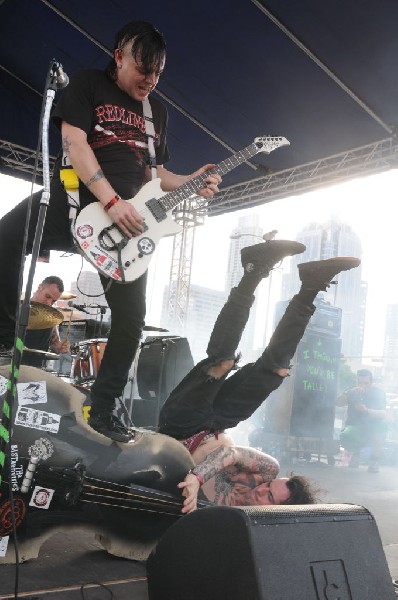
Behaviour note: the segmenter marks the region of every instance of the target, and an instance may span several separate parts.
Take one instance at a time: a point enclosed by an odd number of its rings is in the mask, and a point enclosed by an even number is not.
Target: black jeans
[[[105,410],[110,412],[114,406],[114,398],[122,394],[140,339],[146,311],[145,303],[146,273],[137,280],[128,284],[113,283],[105,295],[111,311],[111,326],[108,341],[98,375],[92,389],[93,393],[92,402],[94,406],[92,412]],[[14,338],[18,296],[18,281],[20,269],[23,269],[25,258],[22,253],[28,199],[27,198],[0,220],[0,281],[2,282],[0,292],[0,343],[12,345]],[[47,210],[41,245],[42,249],[50,249],[64,251],[71,250],[72,244],[68,220],[69,211],[65,193],[53,180],[51,188],[51,197]],[[28,235],[27,254],[31,254],[38,217],[41,191],[34,194]],[[101,281],[105,289],[109,280],[101,277]]]
[[[292,299],[278,325],[261,357],[254,363],[249,363],[231,375],[216,379],[208,375],[209,367],[224,359],[233,357],[235,353],[248,318],[253,297],[244,296],[234,288],[216,321],[207,350],[208,357],[196,365],[172,392],[162,408],[159,420],[159,431],[178,439],[184,439],[202,430],[219,431],[236,426],[240,422],[250,417],[253,413],[271,393],[281,385],[284,378],[273,372],[275,368],[288,368],[315,308],[301,303],[299,294]]]

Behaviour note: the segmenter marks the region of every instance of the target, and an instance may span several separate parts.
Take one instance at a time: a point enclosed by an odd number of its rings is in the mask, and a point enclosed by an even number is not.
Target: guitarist
[[[225,431],[250,417],[269,395],[280,386],[289,374],[291,360],[315,310],[314,301],[318,293],[327,289],[339,273],[359,266],[360,260],[353,257],[338,257],[298,264],[301,288],[290,302],[261,357],[254,363],[247,364],[227,378],[237,361],[236,351],[254,300],[254,292],[261,279],[268,276],[271,269],[285,257],[303,252],[306,246],[298,242],[282,240],[271,240],[244,249],[241,255],[244,274],[237,287],[233,288],[215,323],[207,350],[208,357],[196,365],[172,392],[161,409],[159,423],[159,432],[177,438],[190,452],[196,466],[179,485],[185,497],[183,512],[195,511],[197,495],[201,486],[207,499],[217,504],[230,506],[255,505],[304,504],[315,503],[315,493],[305,477],[278,478],[279,465],[275,458],[253,448],[236,447],[232,438]]]
[[[124,200],[134,197],[139,190],[151,177],[148,146],[142,103],[155,88],[165,65],[166,47],[163,35],[148,22],[129,22],[116,36],[112,60],[105,71],[90,69],[81,71],[75,74],[59,99],[53,115],[54,124],[61,130],[63,150],[79,179],[79,197],[81,209],[93,201],[99,201],[112,220],[129,237],[143,232],[142,219],[132,205]],[[108,342],[95,383],[92,388],[90,424],[97,431],[117,441],[129,441],[128,431],[113,413],[116,398],[122,394],[140,339],[145,316],[146,273],[137,280],[127,284],[109,284],[109,279],[101,277],[112,319]],[[8,357],[13,344],[18,297],[18,280],[24,236],[24,226],[28,203],[27,198],[0,221],[0,280],[8,283],[0,288],[0,356]],[[51,184],[51,196],[42,238],[41,249],[71,250],[72,244],[69,222],[69,197],[60,179],[61,156],[58,158]],[[150,98],[155,133],[154,142],[158,176],[164,191],[170,191],[214,166],[208,164],[189,176],[176,175],[162,166],[169,160],[167,141],[167,110],[160,101]],[[27,242],[27,253],[31,253],[41,196],[40,192],[33,195],[33,203]],[[209,175],[204,188],[197,193],[208,199],[212,198],[221,180],[218,175]]]

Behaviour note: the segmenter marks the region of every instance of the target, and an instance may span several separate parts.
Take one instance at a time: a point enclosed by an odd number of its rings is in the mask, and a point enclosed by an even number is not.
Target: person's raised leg
[[[218,428],[226,428],[233,427],[250,416],[274,390],[278,388],[289,373],[290,362],[305,331],[311,317],[315,310],[314,301],[317,294],[333,283],[333,279],[341,272],[356,267],[360,264],[360,260],[353,257],[338,257],[330,259],[299,264],[298,266],[301,283],[300,291],[293,297],[273,334],[267,347],[260,358],[254,363],[246,365],[226,380],[220,389],[218,394],[214,401],[215,422]]]
[[[254,301],[254,292],[262,279],[268,277],[272,269],[286,257],[304,252],[305,246],[298,242],[286,240],[271,240],[266,242],[243,248],[241,252],[241,261],[244,272],[240,281],[236,287],[231,290],[228,300],[222,309],[216,321],[208,344],[207,353],[209,357],[218,359],[234,357],[243,332],[248,320],[251,307]]]
[[[263,362],[270,368],[288,369],[291,360],[304,333],[310,319],[315,310],[314,300],[320,291],[326,291],[329,286],[335,284],[334,279],[339,273],[357,267],[361,260],[354,257],[334,257],[329,259],[309,262],[299,264],[298,268],[301,285],[299,292],[293,297],[275,330],[266,349],[263,354]]]
[[[232,289],[228,299],[217,319],[212,332],[207,350],[208,357],[195,366],[171,394],[162,408],[159,423],[159,431],[183,440],[204,429],[214,430],[213,401],[236,360],[235,355],[254,300],[254,293],[261,279],[268,276],[272,268],[285,257],[305,251],[304,244],[284,240],[274,240],[244,248],[241,254],[244,273],[237,287]]]

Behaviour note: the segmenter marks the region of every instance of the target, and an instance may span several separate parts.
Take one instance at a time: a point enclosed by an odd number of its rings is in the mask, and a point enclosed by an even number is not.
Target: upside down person
[[[314,301],[318,293],[325,290],[334,282],[333,278],[341,272],[359,266],[360,260],[353,257],[338,257],[298,264],[301,286],[299,292],[292,298],[261,357],[254,363],[247,364],[227,378],[237,361],[236,351],[254,300],[254,292],[261,279],[268,276],[273,267],[285,257],[303,252],[306,246],[297,242],[282,240],[269,241],[242,249],[241,256],[244,273],[237,287],[233,288],[215,323],[207,350],[207,357],[195,366],[169,396],[160,412],[159,431],[178,440],[189,450],[196,465],[179,485],[185,497],[182,512],[187,513],[195,510],[200,487],[207,499],[217,504],[231,506],[254,505],[305,504],[316,503],[316,492],[305,477],[278,478],[279,464],[275,458],[252,448],[237,447],[225,430],[250,417],[268,396],[277,389],[289,374],[290,362],[315,310]]]

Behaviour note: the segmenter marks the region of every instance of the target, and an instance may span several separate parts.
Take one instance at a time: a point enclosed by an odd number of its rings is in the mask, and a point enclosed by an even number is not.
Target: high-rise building
[[[226,292],[215,290],[196,285],[190,285],[188,316],[185,329],[185,336],[188,340],[194,362],[196,363],[206,357],[206,351],[212,329],[216,319],[226,299]],[[161,323],[167,325],[167,312],[168,287],[166,287],[164,292],[161,319]],[[170,333],[175,333],[171,330]]]
[[[362,250],[360,239],[350,226],[341,222],[338,218],[332,216],[328,222],[321,224],[313,222],[309,224],[296,236],[296,240],[306,245],[306,251],[291,258],[291,272],[284,274],[282,282],[282,300],[288,300],[296,293],[300,285],[297,267],[299,263],[330,258],[336,256],[353,256],[361,258]],[[338,285],[330,285],[326,292],[319,293],[320,298],[331,305],[342,309],[342,322],[341,326],[342,352],[351,368],[355,369],[361,366],[363,346],[367,289],[367,283],[361,280],[361,265],[359,267],[337,275]]]
[[[230,237],[231,239],[225,287],[226,293],[229,294],[229,291],[238,284],[243,274],[243,269],[241,263],[241,248],[263,242],[263,230],[259,225],[259,215],[253,214],[239,218],[238,225],[232,232]],[[251,310],[249,319],[243,334],[239,348],[242,354],[242,358],[241,365],[252,361],[258,358],[254,351],[255,345],[255,330],[257,307],[257,299]]]
[[[387,389],[391,392],[398,393],[398,304],[387,304],[386,323],[384,345],[384,374],[383,381]]]

